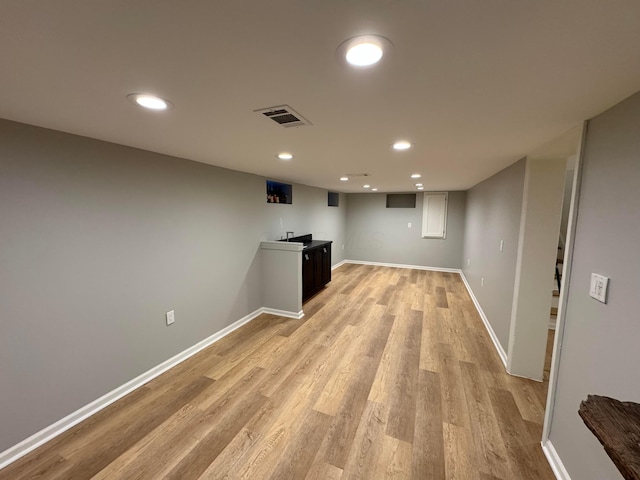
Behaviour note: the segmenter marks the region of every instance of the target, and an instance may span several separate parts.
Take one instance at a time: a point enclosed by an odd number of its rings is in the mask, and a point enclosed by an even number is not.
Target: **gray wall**
[[[345,195],[339,208],[327,207],[327,191],[294,184],[293,205],[266,205],[265,178],[58,132],[0,120],[0,323],[0,452],[262,306],[260,241],[279,237],[282,226],[297,233],[313,233],[342,245],[344,241]],[[164,313],[175,308],[176,324],[166,327]],[[341,250],[335,249],[334,264],[343,258]]]
[[[508,346],[516,269],[518,244],[525,174],[526,159],[522,159],[467,191],[465,232],[462,263],[463,272],[500,342],[506,353]],[[505,241],[503,251],[499,250],[501,240]],[[484,276],[484,287],[480,285]]]
[[[640,260],[637,250],[640,240],[640,135],[640,94],[636,94],[589,122],[583,161],[583,168],[572,273],[568,291],[565,328],[560,360],[555,408],[549,437],[572,478],[582,480],[622,479],[596,439],[586,428],[577,413],[580,402],[590,394],[604,395],[627,401],[640,402],[640,376],[638,372],[640,335],[638,283]],[[610,277],[608,304],[604,305],[588,296],[590,276],[593,272]]]
[[[417,193],[416,208],[386,208],[386,194],[370,193],[364,194],[348,194],[347,219],[347,239],[345,250],[347,259],[355,260],[449,268],[460,268],[464,230],[465,204],[465,192],[449,192],[448,203],[447,234],[445,239],[422,239],[421,234],[423,194]],[[412,228],[408,228],[408,222],[412,223]]]
[[[346,229],[347,195],[341,193],[339,197],[339,207],[327,207],[328,199],[327,190],[296,184],[293,191],[293,205],[275,204],[266,204],[261,208],[260,219],[260,225],[263,229],[263,240],[277,240],[281,238],[286,238],[286,231],[293,231],[295,236],[311,233],[314,239],[333,241],[332,248],[332,266],[345,259],[344,252],[340,246],[345,243]],[[265,192],[264,179],[260,179],[260,194]]]

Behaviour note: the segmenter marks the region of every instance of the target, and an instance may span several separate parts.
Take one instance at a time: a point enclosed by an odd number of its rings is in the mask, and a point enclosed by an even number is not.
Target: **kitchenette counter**
[[[289,238],[289,240],[265,241],[261,242],[264,297],[265,307],[269,309],[274,313],[299,318],[303,317],[302,302],[322,290],[331,280],[331,240],[313,240],[312,235],[308,234]]]

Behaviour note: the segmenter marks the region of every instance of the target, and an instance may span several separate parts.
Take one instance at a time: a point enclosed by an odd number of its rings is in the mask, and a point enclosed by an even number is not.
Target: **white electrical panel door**
[[[424,192],[422,228],[422,238],[446,238],[447,201],[449,196],[446,192],[440,193]]]

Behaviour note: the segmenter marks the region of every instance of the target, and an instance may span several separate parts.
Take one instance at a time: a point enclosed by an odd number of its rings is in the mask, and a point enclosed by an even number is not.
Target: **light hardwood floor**
[[[306,316],[299,321],[265,314],[1,471],[0,479],[237,479],[270,479],[331,480],[395,478],[399,479],[552,480],[553,475],[539,447],[547,385],[507,375],[458,274],[345,264],[333,273],[333,282],[305,305]]]

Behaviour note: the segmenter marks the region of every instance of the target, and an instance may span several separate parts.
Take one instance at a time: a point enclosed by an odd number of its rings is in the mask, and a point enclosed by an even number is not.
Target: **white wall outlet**
[[[501,239],[499,248],[500,252],[503,252],[504,246],[504,240],[502,240]]]
[[[341,245],[342,248],[340,249],[344,250],[344,244]]]
[[[166,313],[166,322],[167,326],[173,324],[175,321],[175,311],[173,310]]]
[[[592,273],[591,276],[590,288],[589,295],[593,298],[601,302],[606,304],[608,285],[609,278],[598,274]]]
[[[408,222],[408,228],[412,228],[412,223],[410,222]]]
[[[467,266],[470,266],[470,258],[468,258],[467,261]]]
[[[484,277],[481,277],[481,287],[485,286],[484,285]]]

